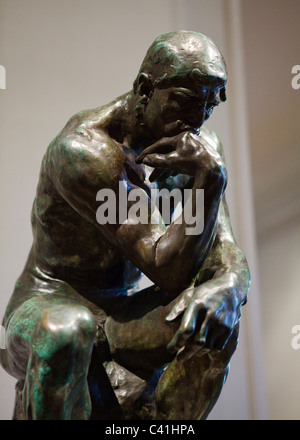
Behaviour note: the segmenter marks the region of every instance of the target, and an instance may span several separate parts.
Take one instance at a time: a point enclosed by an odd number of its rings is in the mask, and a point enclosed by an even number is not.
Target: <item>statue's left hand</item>
[[[178,300],[166,318],[167,323],[173,321],[183,313],[183,315],[180,326],[178,330],[168,346],[170,352],[177,352],[177,360],[184,361],[195,355],[200,356],[211,350],[223,350],[235,327],[241,316],[241,305],[235,293],[234,283],[238,283],[235,273],[227,273],[218,278],[210,280],[196,287],[189,288],[183,292]]]

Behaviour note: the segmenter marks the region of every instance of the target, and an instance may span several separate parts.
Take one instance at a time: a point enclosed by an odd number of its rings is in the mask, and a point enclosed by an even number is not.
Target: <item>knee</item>
[[[38,330],[35,347],[39,353],[40,357],[49,358],[56,357],[59,352],[63,356],[68,357],[68,353],[74,357],[74,353],[87,355],[91,350],[96,333],[96,323],[93,315],[87,308],[80,306],[56,306],[44,311]]]

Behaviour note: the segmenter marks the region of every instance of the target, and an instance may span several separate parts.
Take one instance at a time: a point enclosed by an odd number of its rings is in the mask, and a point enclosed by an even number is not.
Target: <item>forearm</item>
[[[248,265],[245,257],[242,251],[238,247],[236,243],[231,241],[223,241],[219,242],[217,240],[210,252],[205,262],[199,272],[196,279],[195,286],[205,283],[221,286],[229,294],[235,296],[238,305],[242,305],[246,303],[250,284],[250,275]]]
[[[196,192],[200,189],[204,190],[204,196],[203,229],[198,233],[196,226],[193,230],[194,234],[189,235],[187,229],[192,229],[189,221],[183,214],[180,224],[173,223],[167,229],[157,242],[155,249],[155,258],[156,270],[169,271],[174,274],[172,290],[176,288],[181,291],[190,285],[207,256],[216,235],[218,220],[217,222],[220,203],[226,184],[226,176],[221,169],[216,170],[211,170],[204,178],[201,174],[196,175],[191,194],[193,216],[199,207],[196,204]]]

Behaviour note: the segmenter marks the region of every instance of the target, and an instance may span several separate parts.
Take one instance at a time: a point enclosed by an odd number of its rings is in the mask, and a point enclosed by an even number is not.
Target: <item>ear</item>
[[[151,80],[150,78],[147,74],[142,72],[142,73],[139,74],[137,81],[138,82],[137,86],[137,90],[140,96],[144,97],[145,96],[149,97],[149,96],[153,89],[153,85]]]

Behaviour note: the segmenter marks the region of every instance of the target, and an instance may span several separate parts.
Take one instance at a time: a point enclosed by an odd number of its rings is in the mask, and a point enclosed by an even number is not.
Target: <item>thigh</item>
[[[165,318],[171,310],[174,302],[165,303],[165,299],[161,290],[156,287],[151,287],[119,302],[118,307],[110,314],[105,323],[105,332],[108,340],[111,353],[114,360],[135,374],[146,379],[150,378],[154,371],[164,365],[172,361],[174,357],[167,351],[167,346],[178,328],[180,322],[166,323]]]
[[[94,327],[96,332],[96,325],[92,312],[80,300],[80,295],[65,283],[54,280],[37,280],[33,282],[29,279],[26,284],[23,278],[16,284],[16,288],[6,312],[4,322],[6,330],[6,348],[3,352],[1,362],[7,372],[18,379],[24,379],[26,375],[28,360],[30,353],[35,353],[41,356],[46,354],[46,350],[50,356],[52,351],[57,350],[60,345],[67,344],[77,331],[76,326],[86,327],[86,331],[90,333]]]

